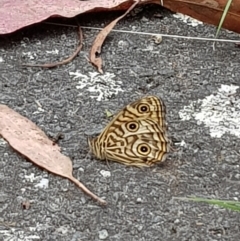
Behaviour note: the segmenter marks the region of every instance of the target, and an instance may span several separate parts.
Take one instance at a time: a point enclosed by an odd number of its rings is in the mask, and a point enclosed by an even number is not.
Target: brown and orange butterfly
[[[167,136],[167,128],[165,115],[166,113],[166,109],[162,100],[154,96],[149,96],[143,98],[128,105],[118,113],[106,127],[99,136],[89,141],[90,150],[98,159],[105,160],[111,160],[128,165],[141,167],[146,166],[151,166],[156,163],[164,161],[170,149],[170,143]]]

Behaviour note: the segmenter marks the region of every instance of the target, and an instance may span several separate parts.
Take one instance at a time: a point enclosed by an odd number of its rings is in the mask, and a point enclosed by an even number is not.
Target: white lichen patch
[[[195,27],[204,23],[191,17],[180,13],[175,13],[177,14],[173,14],[173,18],[174,17],[179,19],[188,25],[192,25],[190,26]]]
[[[102,75],[97,72],[91,72],[86,75],[83,74],[78,71],[76,72],[70,72],[69,75],[74,77],[72,78],[75,79],[80,79],[76,87],[77,89],[82,90],[82,91],[78,94],[82,96],[85,91],[89,92],[89,96],[92,98],[96,99],[97,101],[106,100],[115,94],[115,95],[124,90],[121,88],[122,82],[120,81],[115,80],[115,74],[106,72]]]
[[[45,178],[42,178],[39,182],[39,183],[35,185],[35,187],[43,189],[45,189],[49,187],[49,179]]]
[[[0,230],[0,237],[2,237],[1,241],[2,240],[7,241],[30,241],[41,240],[41,237],[37,235],[34,234],[30,235],[25,234],[25,232],[21,230],[18,230],[14,228],[8,228],[8,230]]]
[[[39,178],[35,177],[35,175],[36,174],[32,173],[29,175],[25,175],[25,179],[30,182],[33,182],[37,179]]]
[[[208,96],[203,100],[193,101],[190,105],[186,106],[181,110],[180,109],[179,115],[182,120],[189,120],[193,118],[197,120],[197,124],[204,123],[210,130],[210,136],[220,138],[223,134],[228,133],[240,137],[240,99],[236,95],[236,90],[240,87],[233,85],[222,85],[218,90],[217,94],[212,94]],[[197,106],[200,105],[200,109],[196,111],[195,106]]]
[[[54,54],[52,55],[58,55],[59,54],[59,50],[57,49],[53,49],[55,50],[47,51],[45,52],[48,54],[52,54],[50,55]]]
[[[100,173],[102,176],[106,178],[111,176],[111,175],[110,171],[101,170]]]
[[[35,60],[37,58],[37,54],[33,52],[27,51],[29,52],[22,52],[22,56],[26,58],[27,59],[31,60]]]

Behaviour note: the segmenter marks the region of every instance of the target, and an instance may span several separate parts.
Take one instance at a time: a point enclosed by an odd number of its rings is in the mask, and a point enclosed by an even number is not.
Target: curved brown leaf
[[[67,178],[73,182],[87,194],[97,201],[102,204],[106,204],[105,200],[100,198],[94,194],[89,190],[72,175],[72,164],[71,160],[67,157],[60,153],[60,147],[48,138],[42,130],[37,127],[37,125],[8,107],[5,105],[0,105],[0,135],[9,143],[11,147],[31,161],[37,165],[53,173],[63,177]]]
[[[100,56],[101,52],[101,47],[107,36],[111,31],[117,23],[120,20],[128,14],[139,2],[140,1],[136,1],[125,13],[113,21],[109,24],[103,29],[101,30],[94,41],[90,51],[90,55],[89,59],[92,64],[97,67],[98,71],[102,74],[103,74],[102,65],[102,60]]]

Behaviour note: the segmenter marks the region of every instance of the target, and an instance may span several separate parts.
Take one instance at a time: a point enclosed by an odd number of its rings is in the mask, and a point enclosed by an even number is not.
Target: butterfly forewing
[[[164,131],[166,128],[166,121],[165,117],[166,109],[164,102],[160,99],[154,96],[150,96],[134,102],[126,107],[127,111],[134,113],[135,113],[138,118],[149,118],[155,120]]]
[[[155,163],[160,162],[165,160],[166,156],[169,151],[170,147],[166,132],[165,107],[163,101],[154,96],[149,96],[134,102],[128,105],[116,115],[110,123],[106,127],[100,135],[89,142],[91,150],[99,159],[113,160],[127,165],[140,166],[150,166]]]

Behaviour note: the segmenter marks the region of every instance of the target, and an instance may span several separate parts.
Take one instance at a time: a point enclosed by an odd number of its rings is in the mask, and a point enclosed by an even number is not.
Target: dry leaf
[[[92,11],[117,10],[126,9],[132,4],[132,0],[104,0],[100,1],[96,0],[81,1],[77,0],[44,0],[40,1],[24,0],[0,0],[0,34],[5,34],[13,32],[17,30],[35,23],[38,23],[47,19],[51,17],[62,17],[71,18],[83,13]]]
[[[97,67],[98,71],[102,74],[103,74],[102,67],[102,60],[100,56],[101,52],[101,47],[107,36],[111,31],[119,20],[120,20],[128,14],[139,2],[140,1],[136,1],[124,14],[113,21],[103,29],[100,32],[97,36],[93,43],[92,47],[90,51],[90,55],[89,59],[92,64]]]
[[[63,177],[67,178],[73,182],[87,194],[97,201],[102,204],[106,204],[105,201],[94,194],[89,190],[72,175],[72,164],[71,160],[67,157],[60,153],[60,147],[56,144],[54,145],[52,141],[46,136],[44,132],[40,129],[32,122],[19,114],[5,105],[0,105],[0,135],[9,143],[11,147],[31,161],[37,165],[53,173]]]
[[[71,18],[83,13],[88,12],[123,10],[127,10],[132,5],[133,1],[131,0],[90,0],[86,1],[74,0],[44,0],[40,1],[24,0],[0,0],[0,34],[8,34],[22,28],[45,20],[51,17],[62,17]],[[138,4],[160,4],[174,12],[186,14],[201,21],[209,23],[218,26],[222,13],[228,0],[166,0],[162,1],[158,0],[140,0]],[[234,1],[228,12],[227,16],[223,24],[224,28],[240,33],[240,1]]]

